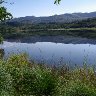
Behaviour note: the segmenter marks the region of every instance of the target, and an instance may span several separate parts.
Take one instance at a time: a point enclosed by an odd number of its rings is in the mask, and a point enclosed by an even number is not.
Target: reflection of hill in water
[[[13,42],[17,42],[26,43],[30,43],[43,42],[48,42],[61,43],[70,44],[68,43],[77,44],[88,44],[86,43],[91,44],[96,44],[96,39],[90,39],[78,37],[73,37],[65,36],[67,37],[63,36],[29,36],[31,37],[27,37],[18,39],[9,39],[6,41]]]

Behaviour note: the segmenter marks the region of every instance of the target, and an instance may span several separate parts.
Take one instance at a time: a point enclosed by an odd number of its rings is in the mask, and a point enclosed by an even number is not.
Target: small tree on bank
[[[7,8],[3,6],[4,5],[2,4],[6,2],[4,0],[0,0],[0,23],[4,22],[9,19],[12,19],[12,17],[11,13],[7,12]],[[3,43],[3,38],[0,33],[0,43]]]
[[[3,6],[4,0],[0,0],[0,21],[5,21],[7,19],[11,19],[12,17],[11,13],[7,12],[7,8],[6,8]]]

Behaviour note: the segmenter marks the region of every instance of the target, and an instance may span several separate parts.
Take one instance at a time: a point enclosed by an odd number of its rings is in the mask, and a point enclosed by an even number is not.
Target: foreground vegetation
[[[0,60],[0,96],[96,96],[96,73],[94,68],[90,67],[84,66],[81,68],[76,67],[73,70],[66,66],[58,67],[52,67],[45,65],[47,66],[40,64],[35,64],[35,62],[29,62],[25,54],[20,54],[22,55],[14,55],[12,56],[6,60]]]

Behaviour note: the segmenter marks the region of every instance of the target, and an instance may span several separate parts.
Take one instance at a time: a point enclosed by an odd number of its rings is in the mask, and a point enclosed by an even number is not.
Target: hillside
[[[96,12],[93,12],[89,13],[74,13],[70,14],[68,13],[60,15],[56,15],[47,17],[41,17],[29,16],[17,18],[12,19],[10,22],[14,22],[25,23],[33,24],[44,23],[69,23],[70,22],[82,20],[90,18],[96,17]]]
[[[90,38],[94,39],[92,38],[96,39],[96,18],[88,18],[88,19],[80,21],[76,21],[68,23],[41,23],[37,24],[23,23],[15,22],[17,21],[11,22],[6,22],[6,25],[5,23],[1,25],[0,26],[0,32],[3,36],[5,38],[16,38],[28,36],[38,36],[36,35],[41,36],[68,36],[83,37]]]

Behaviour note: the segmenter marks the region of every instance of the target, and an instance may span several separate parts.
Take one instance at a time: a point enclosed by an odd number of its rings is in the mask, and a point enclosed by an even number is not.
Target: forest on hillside
[[[72,36],[77,36],[89,38],[96,38],[96,18],[88,18],[90,19],[80,21],[76,21],[69,23],[54,23],[56,22],[50,23],[44,23],[34,24],[30,24],[26,22],[27,23],[11,22],[8,21],[0,24],[0,34],[5,38],[14,38],[28,36],[32,36],[36,35],[43,36],[55,36],[62,35],[67,36],[65,35]]]

